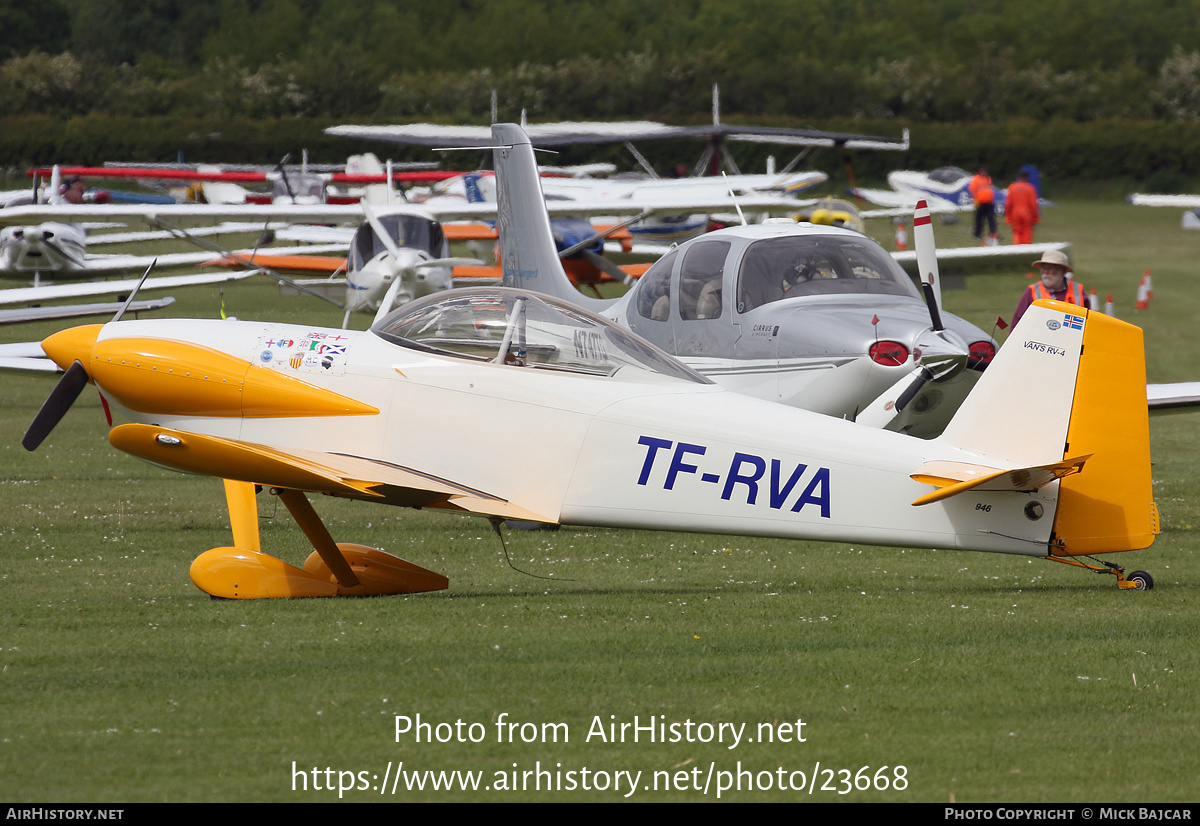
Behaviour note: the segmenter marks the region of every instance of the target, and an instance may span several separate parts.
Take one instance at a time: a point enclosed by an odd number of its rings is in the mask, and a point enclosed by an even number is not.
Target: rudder
[[[1054,525],[1054,537],[1060,544],[1052,545],[1052,556],[1066,556],[1134,550],[1150,547],[1159,529],[1157,509],[1153,500],[1143,337],[1141,329],[1098,312],[1076,311],[1087,316],[1083,345],[1086,358],[1082,359],[1077,377],[1066,448],[1073,454],[1093,453],[1082,472],[1061,480],[1059,504]]]
[[[570,301],[587,309],[599,310],[612,302],[588,298],[580,293],[568,278],[558,256],[531,143],[524,131],[517,124],[500,124],[492,125],[497,193],[497,216],[504,286],[528,289]]]

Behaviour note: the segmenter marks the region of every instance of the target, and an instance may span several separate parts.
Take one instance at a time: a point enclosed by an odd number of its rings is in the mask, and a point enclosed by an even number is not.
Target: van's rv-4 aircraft
[[[23,444],[35,450],[89,382],[96,386],[113,421],[108,441],[120,450],[167,468],[224,479],[234,544],[204,552],[191,566],[192,581],[212,596],[235,598],[394,594],[445,589],[447,578],[375,549],[334,541],[308,501],[307,493],[570,525],[687,531],[997,552],[1052,559],[1115,576],[1121,588],[1151,588],[1151,576],[1085,556],[1150,547],[1158,530],[1151,486],[1143,346],[1138,327],[1058,301],[1035,303],[939,438],[927,441],[757,399],[722,389],[640,338],[585,310],[526,290],[486,287],[442,292],[409,303],[363,332],[261,322],[192,320],[120,321],[65,330],[43,341],[43,349],[67,372],[31,425]],[[254,485],[277,492],[315,547],[302,568],[261,551]],[[515,124],[494,126],[497,170],[530,152]],[[525,235],[509,232],[511,204],[500,202],[503,266],[520,261]],[[463,432],[483,419],[505,434],[483,457]]]

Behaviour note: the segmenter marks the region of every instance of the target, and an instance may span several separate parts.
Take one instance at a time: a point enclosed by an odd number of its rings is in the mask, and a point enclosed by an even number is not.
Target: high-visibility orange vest
[[[988,175],[976,174],[969,183],[968,188],[973,196],[976,205],[993,203],[995,195],[991,178]]]
[[[1080,306],[1087,306],[1082,285],[1073,281],[1067,280],[1066,285],[1066,296],[1061,299],[1055,299],[1054,295],[1039,281],[1028,286],[1033,296],[1033,300],[1047,299],[1052,300],[1060,300]]]

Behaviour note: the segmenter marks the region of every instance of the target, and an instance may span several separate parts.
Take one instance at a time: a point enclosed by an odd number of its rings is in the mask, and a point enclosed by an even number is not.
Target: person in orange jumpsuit
[[[995,190],[991,179],[987,172],[985,167],[980,167],[968,184],[968,189],[973,198],[975,209],[975,225],[974,236],[982,241],[983,245],[993,245],[998,244],[995,215]],[[983,227],[985,220],[989,228],[988,236],[983,236]]]
[[[1037,191],[1029,181],[1029,173],[1022,171],[1015,182],[1008,187],[1005,204],[1005,220],[1013,230],[1013,244],[1029,244],[1033,242],[1033,228],[1040,220]]]

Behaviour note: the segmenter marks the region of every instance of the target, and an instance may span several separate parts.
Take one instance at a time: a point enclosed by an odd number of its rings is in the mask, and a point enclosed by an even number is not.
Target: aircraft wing
[[[544,522],[556,522],[499,497],[414,469],[364,457],[298,449],[282,449],[265,445],[143,424],[124,424],[110,430],[109,441],[116,448],[155,464],[185,472],[282,488],[342,496],[402,506],[435,507],[485,515]],[[179,442],[164,446],[161,435],[173,437]]]
[[[262,183],[280,177],[276,169],[268,170],[201,168],[188,169],[180,168],[135,166],[75,167],[59,167],[59,174],[64,177],[139,179],[236,183]],[[393,180],[418,183],[437,182],[458,174],[458,172],[433,169],[407,169],[401,164],[391,172]],[[377,173],[336,172],[317,172],[322,178],[336,184],[380,184],[388,182],[387,175],[381,171]],[[49,179],[54,171],[52,167],[29,170],[28,175]]]
[[[132,278],[112,281],[92,281],[57,284],[35,287],[0,289],[0,305],[30,303],[67,298],[128,293],[138,285],[140,279]],[[154,278],[148,278],[142,286],[143,290],[162,289],[216,283],[233,280],[239,280],[257,274],[254,270],[240,271],[222,271]]]
[[[848,190],[850,195],[885,208],[878,210],[868,210],[860,213],[863,218],[874,218],[908,217],[910,218],[918,200],[926,200],[930,212],[952,212],[971,211],[973,207],[960,207],[938,198],[925,195],[920,198],[893,190],[868,189],[855,187]]]
[[[48,358],[39,341],[4,344],[0,344],[0,369],[55,373],[64,372],[56,364]]]
[[[1047,251],[1058,250],[1069,254],[1071,244],[1063,242],[1052,242],[1023,245],[1010,245],[949,248],[937,248],[937,260],[942,274],[979,270],[1017,263],[1021,266],[1030,265]],[[916,272],[917,266],[916,251],[891,252],[892,257],[908,272]]]
[[[1127,196],[1128,203],[1137,206],[1174,207],[1190,209],[1200,207],[1200,195],[1166,195],[1144,194],[1132,194]]]
[[[449,241],[498,240],[498,232],[494,226],[479,222],[470,223],[444,223],[442,227],[443,233]]]
[[[767,127],[753,127],[719,124],[704,129],[712,130],[707,134],[720,136],[736,141],[818,147],[840,147],[848,149],[859,149],[905,151],[909,150],[909,130],[904,128],[901,139],[813,130]]]
[[[210,255],[205,265],[231,267],[242,267],[248,265],[266,268],[277,271],[300,272],[317,272],[332,274],[345,269],[347,265],[347,259],[345,255],[340,256],[272,254],[265,254],[260,252],[241,259],[219,256],[213,259]]]
[[[549,217],[592,217],[630,215],[644,212],[655,215],[677,215],[727,213],[735,212],[735,200],[726,193],[714,191],[705,196],[682,195],[678,196],[662,195],[622,198],[566,200],[552,200],[545,202]],[[745,213],[772,213],[785,214],[814,203],[781,195],[769,194],[756,194],[736,197],[736,204]]]
[[[0,210],[0,224],[7,225],[37,224],[49,221],[76,223],[99,221],[158,226],[159,219],[174,226],[186,227],[216,224],[227,221],[246,221],[300,223],[334,223],[363,220],[363,214],[358,204],[328,205],[253,205],[172,204],[168,205],[41,204],[23,206]]]
[[[45,204],[23,206],[0,210],[0,225],[28,225],[50,222],[78,223],[93,222],[158,226],[165,224],[178,227],[207,226],[229,221],[250,221],[298,224],[314,224],[361,223],[365,217],[359,204],[291,205],[229,205],[193,204],[149,205]],[[441,221],[494,219],[496,210],[495,204],[461,204],[413,205]],[[386,206],[379,211],[386,213]]]
[[[348,249],[353,239],[358,227],[339,226],[335,227],[323,225],[303,224],[287,226],[275,231],[276,240],[303,243],[340,244],[343,249]]]
[[[197,251],[199,252],[161,254],[156,256],[136,255],[88,255],[85,269],[70,272],[63,277],[86,278],[90,276],[99,277],[118,273],[144,271],[152,262],[156,262],[155,269],[201,266],[213,261],[215,254],[211,251]],[[311,254],[345,251],[345,245],[311,245],[309,246],[271,249],[272,254],[279,256]],[[248,259],[254,254],[254,250],[243,249],[235,251],[232,255]]]
[[[68,318],[73,318],[97,315],[112,317],[124,306],[124,301],[88,304],[41,307],[37,306],[25,308],[0,310],[0,324]],[[174,297],[166,297],[158,299],[135,301],[126,308],[127,313],[137,313],[161,309],[174,303]],[[0,345],[1,351],[5,345]]]
[[[498,283],[504,275],[501,266],[477,265],[461,265],[453,267],[453,278],[456,287],[493,284]],[[645,262],[619,265],[616,267],[628,278],[640,278],[655,262]],[[607,272],[599,272],[592,283],[608,283],[617,280]],[[571,267],[567,265],[566,269],[568,277],[576,287],[580,287],[580,280],[573,272]]]
[[[87,244],[89,249],[100,245],[134,243],[174,239],[176,235],[166,230],[153,230],[147,231],[88,233]],[[281,238],[288,225],[276,222],[265,225],[261,222],[241,222],[239,223],[223,223],[210,227],[200,227],[190,230],[189,234],[199,237],[239,233],[262,233],[264,229],[276,232],[276,237]],[[312,240],[307,237],[296,240]],[[89,230],[97,227],[88,225]]]
[[[621,253],[627,253],[637,255],[661,257],[672,250],[672,246],[665,244],[633,243],[628,250],[618,241],[605,241],[605,252],[614,254]]]
[[[1154,384],[1147,386],[1147,397],[1150,413],[1157,414],[1190,411],[1200,407],[1200,382],[1184,382],[1186,383]]]
[[[812,130],[716,124],[688,127],[677,127],[649,121],[624,122],[568,122],[525,125],[524,129],[533,145],[542,147],[614,143],[652,139],[691,137],[718,138],[788,145],[823,146],[842,146],[847,148],[907,150],[909,146],[907,129],[901,139]],[[329,135],[437,148],[460,147],[489,147],[493,145],[492,128],[485,126],[452,126],[418,123],[392,126],[341,125],[324,130]]]
[[[365,218],[358,204],[301,206],[287,205],[77,205],[32,205],[0,210],[0,225],[29,225],[52,221],[71,223],[98,222],[184,227],[218,224],[227,221],[270,221],[312,224],[360,222]],[[627,215],[645,212],[656,215],[699,214],[734,211],[734,201],[728,195],[713,191],[700,196],[659,194],[645,197],[547,201],[547,209],[551,217],[586,217]],[[414,205],[441,222],[495,220],[498,206],[494,203],[456,202]],[[756,194],[738,197],[737,203],[744,212],[761,213],[792,211],[809,203],[777,194]],[[380,208],[379,214],[387,214],[387,208]]]

